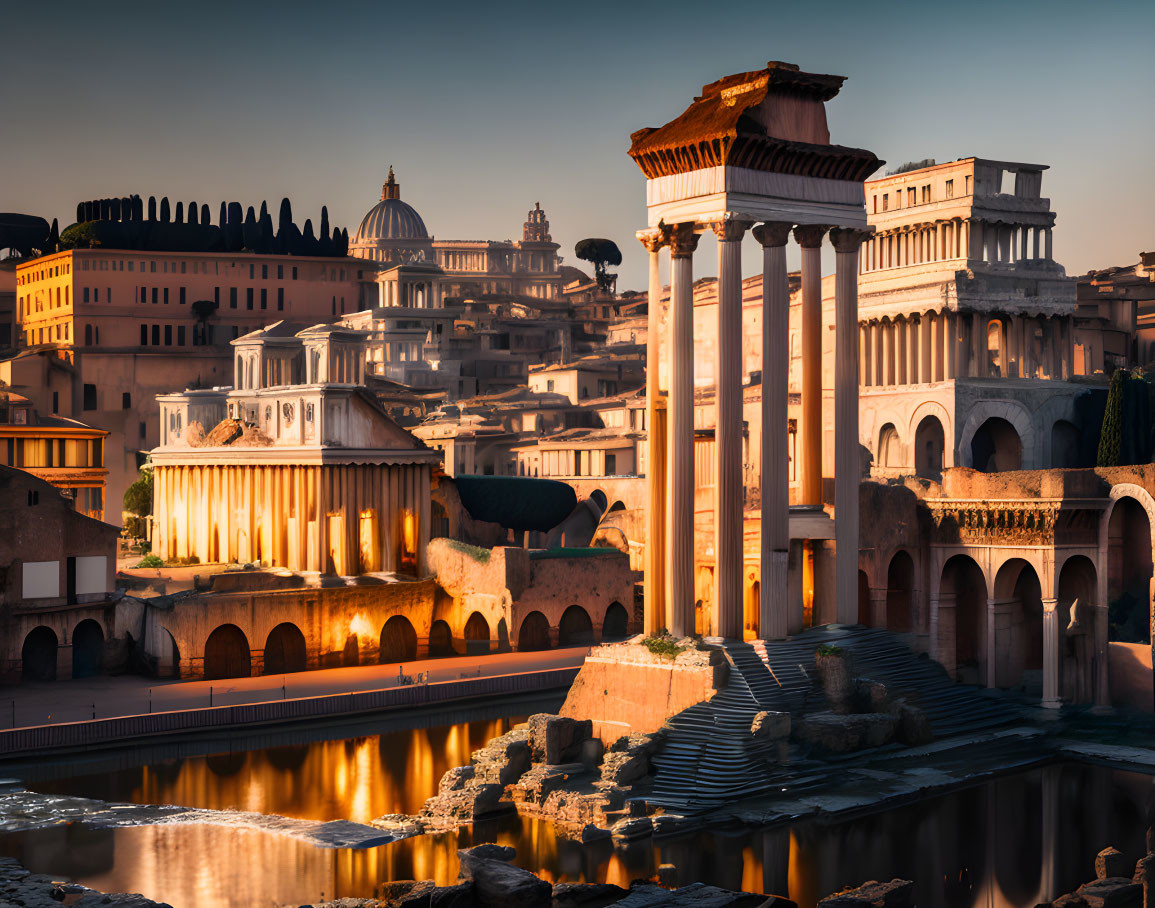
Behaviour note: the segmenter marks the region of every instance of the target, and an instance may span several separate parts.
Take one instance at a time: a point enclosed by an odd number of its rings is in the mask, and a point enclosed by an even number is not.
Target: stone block
[[[437,795],[427,800],[421,812],[426,829],[452,829],[459,825],[470,823],[476,819],[496,812],[500,809],[504,787],[499,784],[475,784],[459,790]]]
[[[1095,859],[1095,868],[1096,878],[1101,880],[1112,877],[1127,877],[1129,868],[1127,860],[1122,853],[1113,847],[1107,847],[1099,852]]]
[[[903,702],[898,705],[897,712],[898,724],[896,731],[896,740],[907,746],[919,746],[930,743],[934,738],[928,717],[921,708]]]
[[[856,688],[851,676],[848,654],[844,651],[824,653],[815,651],[815,663],[827,701],[834,713],[845,714],[853,711]]]
[[[512,862],[516,857],[516,849],[510,846],[505,846],[494,843],[484,843],[463,850],[473,857],[507,862]]]
[[[576,760],[579,756],[580,746],[582,742],[590,738],[592,733],[592,723],[589,719],[582,720],[547,714],[537,714],[530,717],[528,725],[528,741],[533,763],[560,764]]]
[[[889,882],[870,881],[858,887],[844,890],[820,900],[818,905],[824,908],[913,908],[913,881],[894,879]]]
[[[474,778],[481,783],[507,785],[518,780],[531,766],[531,754],[528,729],[516,729],[489,741],[484,747],[473,753]]]
[[[899,719],[886,714],[869,714],[847,715],[824,712],[807,716],[797,724],[798,739],[822,751],[833,753],[846,753],[880,746],[894,741]]]
[[[755,714],[750,730],[753,737],[757,739],[780,739],[789,737],[791,730],[791,715],[785,712],[761,711]]]
[[[430,908],[475,908],[475,901],[472,882],[467,881],[451,886],[435,888],[431,895]]]
[[[439,783],[439,793],[463,789],[474,777],[475,771],[472,765],[454,767],[444,774]]]
[[[604,883],[598,884],[560,883],[553,886],[552,897],[552,908],[602,908],[621,900],[629,892],[615,885]]]
[[[431,898],[435,885],[430,881],[409,881],[384,882],[378,900],[383,903],[388,903],[395,908],[430,908]]]
[[[471,855],[469,851],[462,850],[457,853],[460,860],[459,881],[472,881],[476,904],[482,908],[550,908],[552,901],[552,886],[528,871],[505,862]]]
[[[1143,886],[1125,877],[1107,877],[1087,883],[1079,887],[1075,893],[1089,908],[1142,908],[1143,898]]]

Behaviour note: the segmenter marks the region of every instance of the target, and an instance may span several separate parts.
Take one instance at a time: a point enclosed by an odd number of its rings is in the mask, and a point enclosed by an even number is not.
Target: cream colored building
[[[237,387],[160,395],[160,444],[151,454],[154,471],[155,552],[168,561],[259,563],[293,570],[349,575],[378,572],[425,576],[424,554],[430,531],[430,483],[441,456],[390,420],[373,395],[363,388],[365,336],[331,325],[293,334],[279,324],[234,341]]]

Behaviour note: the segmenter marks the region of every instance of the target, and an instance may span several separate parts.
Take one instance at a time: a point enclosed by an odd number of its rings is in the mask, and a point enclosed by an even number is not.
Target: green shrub
[[[651,653],[664,657],[668,657],[675,660],[686,648],[681,646],[670,635],[655,635],[644,639],[643,643]]]
[[[816,655],[821,656],[841,656],[844,652],[842,648],[836,645],[830,644],[823,644],[817,648]]]
[[[154,554],[148,554],[137,563],[136,568],[158,568],[164,566],[164,561],[158,556]]]

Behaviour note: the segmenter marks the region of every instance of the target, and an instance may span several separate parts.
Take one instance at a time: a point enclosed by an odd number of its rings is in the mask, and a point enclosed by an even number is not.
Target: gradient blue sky
[[[893,166],[907,160],[977,156],[1050,164],[1042,186],[1058,214],[1054,255],[1072,273],[1128,262],[1155,246],[1155,187],[1150,170],[1155,138],[1155,16],[1140,2],[1028,2],[908,3],[776,2],[451,2],[438,3],[49,3],[6,6],[0,62],[0,210],[34,213],[69,224],[79,199],[138,193],[208,203],[215,219],[221,199],[250,204],[290,197],[299,224],[328,204],[331,222],[353,230],[378,196],[387,166],[394,164],[404,199],[416,207],[437,239],[518,238],[527,209],[540,200],[570,263],[574,241],[592,235],[613,237],[624,251],[620,289],[644,286],[645,258],[632,233],[645,222],[643,176],[626,154],[630,131],[672,119],[707,81],[779,59],[849,78],[827,110],[834,142],[869,148]],[[712,257],[698,254],[698,274],[715,273]],[[745,271],[758,267],[751,247]]]

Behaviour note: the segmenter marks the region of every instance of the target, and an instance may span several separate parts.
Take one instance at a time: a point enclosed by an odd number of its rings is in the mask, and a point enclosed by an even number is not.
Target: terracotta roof
[[[861,182],[883,163],[872,152],[862,149],[797,141],[769,135],[764,124],[750,113],[770,95],[823,103],[837,94],[845,77],[801,72],[795,65],[771,61],[765,69],[728,76],[703,87],[701,95],[678,117],[660,128],[648,128],[632,133],[630,155],[649,179],[710,167],[726,165],[765,171]]]

